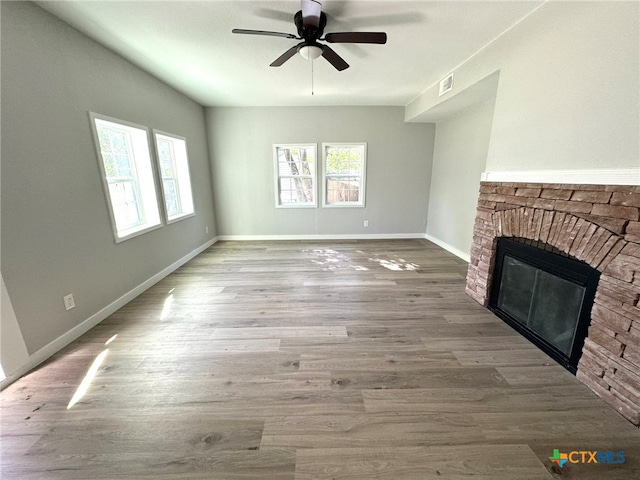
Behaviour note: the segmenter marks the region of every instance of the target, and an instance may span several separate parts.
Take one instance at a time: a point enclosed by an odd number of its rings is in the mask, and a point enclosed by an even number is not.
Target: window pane
[[[312,175],[314,170],[314,156],[311,148],[303,147],[278,147],[278,159],[279,173],[281,176],[285,175],[289,176],[306,175]]]
[[[343,174],[360,175],[362,168],[362,162],[364,150],[362,146],[357,146],[348,148],[342,147],[328,147],[326,150],[326,173],[329,175]]]
[[[171,149],[171,143],[165,140],[158,140],[158,155],[160,164],[161,174],[164,177],[171,177],[175,176],[173,162],[173,157]]]
[[[275,149],[275,158],[277,170],[276,187],[278,189],[277,206],[288,205],[310,206],[315,204],[315,182],[316,166],[315,162],[316,148],[312,145],[277,145]]]
[[[115,182],[109,184],[109,191],[116,221],[117,229],[127,229],[140,224],[143,219],[134,183],[132,182]]]
[[[348,150],[341,148],[329,148],[327,151],[327,174],[344,174],[349,173],[349,163]]]
[[[288,178],[280,178],[279,183],[280,199],[281,203],[313,203],[313,182],[311,178],[300,178],[290,177]]]
[[[168,215],[175,215],[181,211],[179,198],[178,193],[176,180],[172,179],[163,179],[163,185],[166,204],[167,211]]]
[[[116,175],[114,176],[129,178],[133,177],[133,171],[130,158],[128,154],[116,154],[114,156],[116,171]]]
[[[125,132],[114,130],[109,129],[109,133],[110,145],[113,153],[118,154],[128,154],[127,141]]]
[[[129,133],[118,129],[100,125],[98,131],[105,169],[105,173],[108,178],[121,177],[133,177],[132,158],[132,154],[130,146],[131,140]]]
[[[109,153],[103,153],[103,159],[105,171],[106,178],[111,178],[116,176],[116,167],[114,158],[113,154]]]
[[[358,177],[329,177],[327,180],[327,203],[358,202],[359,200],[359,196],[360,182]]]
[[[296,197],[295,196],[295,191],[292,179],[288,178],[280,179],[280,199],[281,203],[291,203],[295,202]]]

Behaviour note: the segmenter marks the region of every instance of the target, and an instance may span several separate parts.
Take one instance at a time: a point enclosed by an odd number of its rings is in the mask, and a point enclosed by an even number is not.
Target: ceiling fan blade
[[[301,5],[303,28],[317,30],[320,24],[321,10],[322,6],[321,3],[315,0],[301,0]]]
[[[330,33],[326,34],[324,40],[330,43],[357,43],[380,44],[385,44],[387,40],[387,34],[383,32],[341,32],[339,33]]]
[[[300,46],[304,44],[304,42],[302,43],[297,45],[293,47],[292,47],[285,52],[273,62],[269,65],[273,67],[278,67],[282,65],[297,53]]]
[[[237,29],[233,29],[231,33],[238,34],[260,35],[267,36],[274,36],[292,39],[298,39],[295,35],[287,33],[276,32],[256,30]]]
[[[339,71],[345,70],[350,65],[332,49],[328,46],[322,45],[323,52],[322,55],[325,59]]]

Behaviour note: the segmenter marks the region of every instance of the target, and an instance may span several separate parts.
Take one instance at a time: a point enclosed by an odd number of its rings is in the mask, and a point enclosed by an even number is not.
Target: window
[[[366,143],[332,143],[323,145],[324,180],[323,185],[323,200],[324,206],[364,206],[365,188]]]
[[[317,148],[315,144],[307,145],[296,145],[274,145],[275,174],[276,184],[276,207],[313,207],[317,206],[316,197],[316,164]]]
[[[159,173],[162,181],[162,187],[166,218],[167,224],[194,215],[194,207],[190,179],[186,142],[184,138],[154,130],[154,134]]]
[[[101,173],[116,242],[119,242],[161,226],[154,176],[149,146],[148,130],[144,127],[91,113],[90,116]]]

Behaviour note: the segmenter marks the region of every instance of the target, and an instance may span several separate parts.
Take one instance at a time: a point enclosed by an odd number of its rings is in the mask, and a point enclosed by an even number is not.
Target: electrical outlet
[[[65,308],[67,310],[69,310],[75,307],[75,303],[74,301],[73,294],[69,294],[63,297]]]
[[[368,227],[369,223],[368,220],[364,220],[364,227]]]
[[[209,229],[207,225],[205,228],[205,233],[208,234],[209,233]]]

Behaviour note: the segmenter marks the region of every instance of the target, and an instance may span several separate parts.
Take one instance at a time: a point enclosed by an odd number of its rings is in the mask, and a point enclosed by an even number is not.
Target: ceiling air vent
[[[439,86],[439,96],[441,96],[448,92],[452,90],[453,86],[453,73],[450,73],[444,78],[440,81]]]

